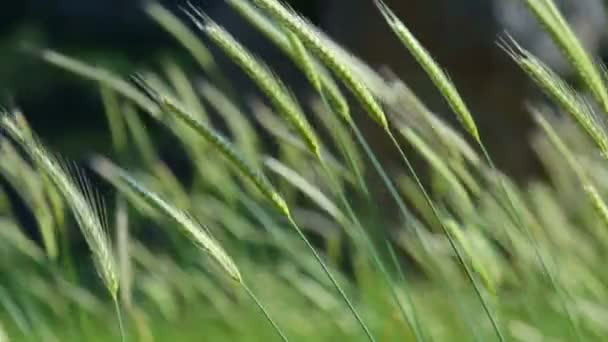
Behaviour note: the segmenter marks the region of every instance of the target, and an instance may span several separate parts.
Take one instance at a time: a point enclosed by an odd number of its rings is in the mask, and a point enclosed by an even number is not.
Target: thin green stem
[[[405,163],[413,178],[438,222],[450,245],[454,251],[460,264],[461,264],[479,299],[485,312],[489,319],[499,340],[502,342],[506,341],[502,333],[496,318],[490,308],[489,304],[484,296],[482,291],[465,259],[446,226],[441,218],[440,214],[413,167],[411,163],[391,131],[387,130],[387,132],[392,142],[397,149],[402,159]]]
[[[380,258],[379,253],[376,247],[355,213],[338,181],[325,162],[321,159],[321,164],[325,172],[326,172],[335,188],[334,189],[343,205],[347,211],[348,216],[351,222],[357,227],[359,234],[363,239],[374,264],[376,265],[382,274],[387,286],[389,287],[391,294],[404,320],[409,326],[414,333],[417,341],[425,342],[419,326],[410,320],[401,302],[395,289],[395,285],[381,259]],[[415,316],[415,309],[411,306]],[[413,301],[409,303],[413,306]]]
[[[113,298],[113,300],[116,314],[120,332],[121,340],[121,342],[126,342],[126,339],[127,340],[124,326],[123,321],[122,313],[118,299],[115,295]]]
[[[284,342],[288,342],[289,340],[276,323],[262,304],[251,290],[245,283],[241,282],[241,286],[262,312],[267,320],[272,326],[276,332],[281,338]]]
[[[330,280],[335,288],[339,293],[351,312],[352,313],[370,341],[375,342],[376,340],[371,333],[367,326],[363,321],[361,317],[349,299],[344,291],[338,283],[329,269],[318,253],[306,237],[301,229],[290,215],[288,219],[290,223],[304,242],[322,268],[324,272]]]
[[[395,186],[385,171],[370,147],[360,130],[354,122],[350,121],[349,123],[359,143],[363,148],[365,153],[370,160],[374,168],[381,178],[393,199],[398,206],[402,214],[405,218],[412,217],[412,215],[408,210],[403,200],[397,191]],[[458,297],[456,297],[456,310],[460,312],[462,318],[469,329],[475,341],[481,341],[477,334],[477,330],[473,328],[473,325],[470,321],[469,317],[466,313],[463,306]],[[418,241],[423,245],[423,239],[419,232],[416,228],[414,232]],[[449,283],[444,277],[440,283],[446,288]],[[429,254],[427,248],[421,248],[425,254]],[[432,258],[430,254],[428,258]]]
[[[536,239],[528,227],[524,223],[521,218],[511,196],[507,190],[503,177],[501,177],[499,182],[501,190],[507,200],[509,207],[507,210],[508,214],[512,216],[519,228],[524,231],[530,243],[533,247],[536,256],[544,272],[552,286],[558,295],[561,307],[566,314],[569,326],[574,337],[577,341],[582,341],[582,335],[580,330],[574,319],[571,311],[568,306],[562,289],[559,287],[555,278],[549,267],[540,252],[540,248]],[[498,170],[490,155],[482,141],[478,140],[479,146],[491,170],[496,171]]]
[[[417,313],[415,311],[415,306],[414,301],[409,288],[406,277],[400,264],[398,260],[394,249],[390,242],[387,239],[385,242],[394,266],[397,271],[401,281],[405,288],[406,299],[407,299],[409,305],[412,309],[412,319],[415,327],[414,331],[418,339],[423,338],[421,326]]]

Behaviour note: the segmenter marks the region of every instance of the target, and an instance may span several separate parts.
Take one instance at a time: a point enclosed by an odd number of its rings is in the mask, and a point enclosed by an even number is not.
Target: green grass
[[[0,173],[32,213],[42,238],[39,245],[24,234],[2,193],[0,203],[0,341],[201,341],[332,341],[466,341],[605,340],[608,336],[608,272],[604,272],[608,225],[605,111],[607,97],[604,70],[582,47],[551,0],[526,0],[527,5],[561,48],[581,80],[582,89],[573,88],[513,40],[502,38],[503,49],[562,110],[556,114],[540,103],[529,108],[539,128],[531,141],[548,176],[522,185],[498,170],[486,148],[473,114],[446,72],[381,0],[375,3],[406,52],[413,55],[461,123],[462,133],[433,112],[400,80],[386,79],[277,0],[229,0],[235,11],[279,48],[298,67],[316,97],[301,104],[274,72],[220,25],[193,6],[183,9],[200,33],[154,2],[142,10],[181,43],[200,67],[206,82],[196,82],[173,61],[165,58],[159,70],[138,70],[130,80],[49,49],[38,52],[41,60],[89,80],[98,87],[107,116],[112,156],[94,156],[87,166],[115,189],[109,207],[82,173],[45,148],[19,112],[1,112]],[[199,37],[202,33],[251,78],[265,97],[245,102],[215,63],[216,58]],[[405,169],[384,166],[368,143],[361,115],[369,115],[391,141]],[[180,143],[171,150],[159,151],[141,116],[150,116]],[[159,157],[167,153],[184,154],[191,164],[192,178],[184,181]],[[79,226],[92,258],[82,258],[74,234]],[[348,103],[347,90],[357,102]]]

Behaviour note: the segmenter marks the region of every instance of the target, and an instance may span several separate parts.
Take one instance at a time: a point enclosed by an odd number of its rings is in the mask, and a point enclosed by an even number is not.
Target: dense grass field
[[[426,72],[453,112],[436,115],[400,80],[375,71],[277,0],[226,0],[235,11],[285,53],[309,83],[312,96],[298,100],[276,74],[224,28],[193,5],[183,8],[180,17],[151,1],[141,13],[150,16],[188,51],[200,67],[200,75],[187,75],[177,63],[166,59],[157,70],[136,70],[126,78],[52,50],[35,51],[40,60],[90,81],[89,87],[97,87],[105,109],[112,153],[104,156],[92,153],[85,163],[74,164],[46,145],[27,124],[27,114],[10,107],[0,113],[0,174],[34,218],[35,240],[22,226],[5,193],[0,194],[0,341],[535,341],[601,341],[608,338],[608,272],[605,264],[608,248],[608,166],[608,137],[604,122],[608,109],[606,69],[585,51],[552,0],[523,0],[565,55],[579,79],[575,85],[568,84],[506,34],[498,39],[501,47],[546,94],[549,101],[528,103],[538,128],[531,142],[548,177],[525,183],[515,181],[496,168],[476,122],[457,86],[388,7],[378,0],[376,6],[397,38]],[[242,96],[218,67],[206,44],[213,44],[259,87],[260,98]],[[398,167],[387,167],[372,148],[363,115],[370,117],[394,148]],[[166,163],[149,128],[153,125],[176,142],[168,151],[188,161],[191,175],[176,174]],[[443,118],[454,114],[462,126],[453,127]]]

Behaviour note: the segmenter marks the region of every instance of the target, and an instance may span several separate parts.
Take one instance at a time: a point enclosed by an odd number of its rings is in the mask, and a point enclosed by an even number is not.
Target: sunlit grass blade
[[[98,67],[94,67],[75,59],[51,50],[46,49],[39,52],[41,58],[45,61],[62,69],[69,71],[86,79],[98,82],[112,89],[121,95],[132,101],[139,107],[145,111],[153,115],[158,114],[158,107],[134,86],[130,83],[125,81],[118,76],[104,69]]]
[[[218,67],[213,56],[209,50],[190,28],[185,25],[178,17],[158,3],[154,1],[149,1],[145,7],[146,12],[165,30],[173,36],[193,57],[202,69],[210,76],[214,78],[214,80],[219,82],[223,80],[219,73]]]

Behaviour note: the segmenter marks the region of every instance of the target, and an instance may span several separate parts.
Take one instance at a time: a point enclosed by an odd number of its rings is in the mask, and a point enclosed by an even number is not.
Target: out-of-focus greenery
[[[1,192],[0,204],[0,341],[197,341],[266,341],[280,338],[278,331],[289,340],[465,341],[469,340],[562,341],[604,340],[608,335],[608,276],[604,266],[608,240],[608,219],[604,109],[608,107],[604,72],[582,48],[550,0],[526,0],[527,5],[557,41],[581,78],[581,91],[574,90],[515,42],[504,39],[505,50],[559,107],[529,106],[540,127],[532,140],[548,178],[521,185],[495,169],[473,117],[455,86],[400,20],[380,0],[376,4],[409,53],[415,56],[465,127],[466,137],[428,110],[403,82],[377,73],[275,0],[229,1],[247,21],[278,45],[302,72],[318,96],[300,105],[278,78],[217,24],[193,7],[186,11],[201,31],[192,32],[159,5],[150,3],[147,11],[189,51],[205,80],[197,81],[175,61],[164,59],[159,69],[140,72],[131,79],[119,78],[111,68],[94,66],[52,50],[38,50],[34,53],[46,62],[92,82],[82,85],[98,89],[109,133],[104,143],[107,157],[94,156],[85,176],[47,152],[19,113],[3,113],[0,124],[7,136],[0,139],[0,172],[12,195],[32,212],[39,242],[23,232],[22,221]],[[191,37],[206,33],[260,88],[266,99],[245,99],[235,92],[205,46]],[[360,102],[401,153],[403,168],[390,168],[379,163],[360,128]],[[186,159],[193,172],[190,178],[177,177],[159,153],[158,141],[150,135],[150,122],[169,142],[170,158]],[[105,203],[87,181],[95,172],[117,191],[104,190]],[[118,273],[118,296],[109,282],[109,295],[96,273]],[[416,158],[425,166],[423,183],[409,160]],[[78,226],[86,233],[86,246],[78,237]],[[347,102],[346,89],[359,101]],[[81,258],[86,249],[92,249],[91,258]]]

